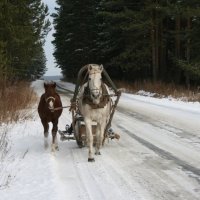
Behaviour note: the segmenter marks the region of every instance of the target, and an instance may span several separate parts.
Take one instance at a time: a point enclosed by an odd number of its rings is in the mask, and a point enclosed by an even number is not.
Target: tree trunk
[[[180,48],[181,44],[180,36],[181,24],[181,17],[179,13],[176,17],[176,25],[175,29],[176,33],[175,40],[175,56],[177,60],[180,60],[181,56]],[[175,77],[175,81],[178,83],[180,83],[181,75],[181,69],[179,68],[178,67],[176,73]]]
[[[186,57],[188,65],[190,62],[190,46],[191,40],[190,35],[187,40],[186,53]],[[186,85],[189,90],[190,88],[190,78],[188,73],[186,72],[185,71]],[[191,28],[191,19],[188,15],[187,22],[187,29],[188,33],[190,32]]]
[[[157,79],[157,69],[158,63],[157,56],[158,52],[157,45],[157,32],[156,17],[156,11],[154,10],[152,10],[152,20],[151,35],[152,51],[152,63],[153,79],[154,83]]]
[[[180,28],[181,24],[180,15],[177,15],[176,20],[176,35],[175,50],[175,54],[177,59],[180,59],[180,30],[181,26]]]
[[[161,21],[160,23],[159,34],[160,32],[159,37],[159,42],[160,46],[159,50],[160,54],[159,58],[160,58],[159,66],[160,70],[160,75],[162,80],[166,80],[166,76],[165,78],[166,74],[166,47],[163,41],[163,21]]]
[[[159,51],[160,47],[159,42],[159,24],[157,15],[157,11],[155,14],[156,14],[156,24],[155,28],[156,26],[155,37],[156,52],[156,59],[155,57],[156,63],[155,67],[156,69],[156,75],[155,79],[157,82],[158,78],[159,64],[159,59],[160,61],[159,56]]]

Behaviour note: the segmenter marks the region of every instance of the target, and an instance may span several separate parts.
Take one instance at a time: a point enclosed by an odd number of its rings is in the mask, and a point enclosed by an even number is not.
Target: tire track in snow
[[[65,142],[59,145],[61,146],[60,151],[56,153],[56,155],[54,161],[55,169],[58,182],[58,187],[62,188],[63,194],[63,199],[90,200],[90,198],[88,192],[82,179],[79,172],[79,167],[78,169],[76,159],[74,156],[74,152],[77,152],[78,149],[73,147],[76,145],[74,142]]]
[[[96,163],[88,163],[87,160],[87,156],[86,149],[82,148],[83,149],[79,149],[79,151],[73,152],[73,156],[76,163],[76,168],[79,176],[87,192],[87,193],[91,200],[95,199],[98,200],[106,199],[105,193],[102,191],[100,186],[97,181],[95,176],[93,173],[94,168],[96,167]]]
[[[123,126],[119,125],[117,125],[122,131],[126,132],[129,136],[133,138],[148,148],[152,150],[159,155],[169,160],[172,160],[177,164],[182,167],[183,170],[192,172],[193,173],[199,177],[196,177],[197,181],[200,183],[200,168],[192,166],[183,160],[175,156],[169,152],[162,149],[147,141],[142,138],[131,132]],[[137,113],[133,113],[129,111],[126,112],[123,108],[118,108],[117,111],[127,116],[127,115],[140,121],[145,122],[148,124],[152,125],[152,126],[160,129],[164,129],[164,130],[169,131],[169,130],[164,127],[159,126],[159,125],[154,122],[151,121],[150,118]],[[194,135],[188,132],[183,132],[187,135],[194,136]],[[174,126],[173,128],[177,130],[176,126],[175,128]],[[172,131],[169,132],[171,132],[175,134],[177,134]],[[178,129],[178,130],[183,131],[183,130]],[[159,123],[161,123],[160,121]]]
[[[112,161],[111,162],[112,158],[109,156],[107,156],[103,148],[101,152],[104,155],[100,156],[95,156],[95,159],[96,158],[94,163],[88,163],[87,160],[87,154],[88,150],[89,149],[85,148],[80,150],[82,151],[76,152],[74,153],[75,161],[76,159],[77,163],[79,174],[82,178],[82,180],[87,188],[88,193],[90,194],[91,200],[95,199],[100,200],[104,199],[105,200],[115,199],[116,200],[131,200],[136,199],[138,200],[143,199],[137,194],[136,190],[137,191],[135,187],[131,187],[129,182],[130,178],[127,180],[126,178],[131,175],[125,174],[127,175],[123,176],[123,170],[119,169],[119,165],[111,165]]]
[[[132,185],[132,188],[125,186],[131,191],[136,191],[135,197],[142,195],[142,199],[146,199],[173,200],[183,199],[188,200],[193,199],[197,200],[200,193],[198,192],[199,188],[200,190],[198,182],[179,168],[177,166],[173,161],[163,158],[158,155],[153,151],[136,140],[131,139],[128,134],[124,133],[121,138],[120,142],[116,142],[114,141],[105,148],[107,154],[103,154],[103,158],[107,158],[106,165],[111,164],[109,168],[114,169],[114,172],[120,176],[119,174],[123,175],[124,180],[130,185]],[[114,122],[112,126],[117,126]],[[120,128],[115,127],[116,130]],[[114,148],[115,152],[112,150]],[[188,184],[190,185],[188,188]],[[146,196],[145,191],[147,194]]]
[[[178,166],[182,167],[183,170],[191,172],[196,175],[199,177],[196,177],[197,180],[200,184],[200,169],[189,164],[183,160],[182,160],[168,152],[160,148],[145,140],[140,137],[139,137],[128,130],[122,126],[121,125],[117,125],[118,127],[126,133],[132,138],[136,140],[140,143],[153,151],[160,156],[164,158],[169,160],[173,160]]]
[[[183,130],[185,129],[178,128],[174,126],[167,124],[166,123],[159,120],[159,121],[152,120],[151,118],[141,114],[141,113],[136,112],[132,112],[125,109],[121,107],[117,107],[117,111],[123,114],[127,115],[136,119],[147,123],[152,125],[153,126],[158,128],[163,129],[170,132],[175,135],[183,139],[188,139],[195,138],[196,143],[199,143],[200,145],[200,137],[198,137],[194,134],[190,132]]]

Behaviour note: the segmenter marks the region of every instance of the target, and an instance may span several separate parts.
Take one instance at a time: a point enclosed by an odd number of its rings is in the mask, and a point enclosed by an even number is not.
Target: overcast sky
[[[61,75],[61,71],[60,68],[56,67],[55,61],[53,55],[54,47],[52,43],[50,42],[54,39],[52,35],[54,33],[53,24],[51,25],[52,29],[49,33],[46,39],[46,42],[44,48],[47,60],[47,68],[48,70],[45,75],[49,76],[60,75]],[[55,12],[54,8],[56,7],[56,0],[42,0],[44,3],[48,5],[50,15],[54,12]],[[52,17],[48,16],[51,22],[53,21]]]

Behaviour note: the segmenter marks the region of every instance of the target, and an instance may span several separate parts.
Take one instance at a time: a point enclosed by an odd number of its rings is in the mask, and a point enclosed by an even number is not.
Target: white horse
[[[107,86],[102,82],[102,76],[101,74],[103,70],[103,65],[89,64],[88,67],[88,82],[87,82],[81,87],[79,95],[78,105],[80,112],[84,118],[85,126],[86,130],[87,142],[89,149],[88,162],[92,162],[96,160],[94,159],[93,154],[93,142],[92,123],[94,120],[97,124],[95,136],[96,136],[95,154],[97,155],[101,155],[100,152],[100,148],[101,148],[105,130],[107,123],[109,119],[111,108],[111,100],[108,94],[109,94],[109,90]]]

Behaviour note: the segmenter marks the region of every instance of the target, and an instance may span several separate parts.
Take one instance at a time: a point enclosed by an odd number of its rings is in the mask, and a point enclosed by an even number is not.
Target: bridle
[[[101,94],[100,89],[99,89],[96,87],[95,87],[92,89],[90,89],[89,84],[89,80],[91,79],[88,79],[88,85],[89,91],[91,96],[95,99],[99,98]],[[101,74],[101,72],[97,71],[92,72],[94,73],[89,73],[89,75],[97,74]],[[94,97],[96,96],[93,96],[93,92],[95,91],[99,92],[98,96]],[[101,83],[102,85],[102,80]]]
[[[95,99],[99,98],[101,94],[100,89],[96,88],[98,89],[93,88],[95,89],[91,89],[89,88],[91,96]],[[93,97],[93,91],[95,91],[100,92],[97,94],[99,95],[95,97],[94,95]]]
[[[47,103],[49,99],[53,99],[51,100],[55,101],[55,98],[52,96],[48,96],[50,97],[45,98],[45,100]]]
[[[54,106],[55,98],[52,96],[48,96],[50,97],[45,98],[46,103],[48,103],[48,105],[48,109],[52,112],[54,112]],[[49,105],[51,102],[51,101],[50,102],[49,104],[48,102],[49,100],[53,100],[52,101],[52,105],[53,106]]]

